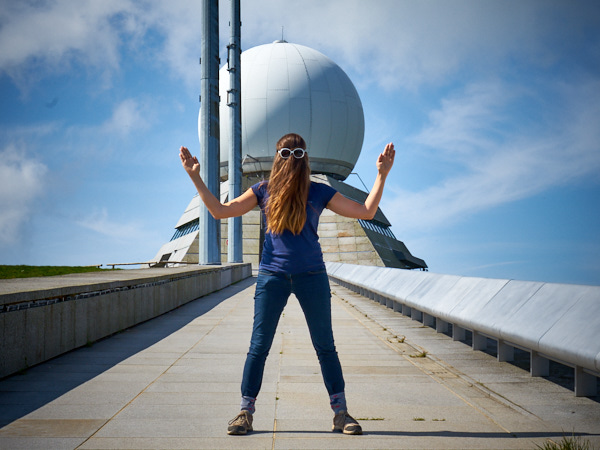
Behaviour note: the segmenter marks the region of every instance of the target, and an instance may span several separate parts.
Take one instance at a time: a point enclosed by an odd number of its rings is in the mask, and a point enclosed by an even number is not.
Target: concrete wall
[[[323,253],[324,260],[327,261],[373,266],[386,266],[375,249],[371,241],[361,226],[357,219],[351,219],[336,214],[328,209],[324,209],[320,217],[318,228],[319,239]]]
[[[550,359],[575,368],[575,395],[580,396],[597,395],[597,378],[600,374],[600,286],[589,286],[466,277],[337,263],[327,263],[328,274],[334,281],[429,326],[435,326],[438,332],[447,332],[452,324],[453,340],[465,340],[465,331],[471,331],[473,349],[478,350],[487,347],[487,337],[497,340],[498,361],[512,361],[514,348],[526,349],[531,355],[530,367],[532,376],[548,375]]]
[[[9,375],[167,312],[195,299],[216,291],[251,276],[251,264],[234,264],[221,266],[214,266],[110,271],[69,276],[14,280],[3,280],[0,285],[0,378]]]

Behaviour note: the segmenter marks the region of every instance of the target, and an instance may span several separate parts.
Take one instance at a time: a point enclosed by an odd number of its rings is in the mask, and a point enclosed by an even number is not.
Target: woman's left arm
[[[328,204],[327,208],[340,215],[347,217],[368,220],[373,219],[377,211],[383,192],[386,179],[393,165],[395,155],[395,151],[393,143],[389,143],[378,157],[376,165],[378,172],[375,182],[364,204],[361,204],[345,197],[337,191]]]

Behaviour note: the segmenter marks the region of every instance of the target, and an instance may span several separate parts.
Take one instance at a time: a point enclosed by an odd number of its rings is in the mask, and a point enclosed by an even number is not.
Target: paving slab
[[[362,423],[364,436],[347,436],[331,432],[332,415],[320,370],[301,310],[293,296],[284,311],[266,367],[263,386],[257,402],[253,433],[246,436],[226,436],[227,423],[238,411],[242,371],[252,329],[254,278],[195,301],[148,322],[0,381],[0,449],[242,449],[533,449],[550,439],[557,441],[573,432],[600,449],[600,398],[575,398],[571,389],[546,378],[531,378],[526,370],[509,363],[499,363],[492,354],[472,351],[468,345],[341,287],[332,284],[334,333],[347,386],[346,391],[350,413]]]

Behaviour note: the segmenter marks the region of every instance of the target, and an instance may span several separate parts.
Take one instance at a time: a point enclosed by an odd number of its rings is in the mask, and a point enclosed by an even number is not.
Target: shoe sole
[[[337,428],[333,427],[335,428],[332,428],[332,432],[338,432],[349,435],[361,435],[363,434],[362,429],[360,430],[345,430]]]
[[[227,431],[227,434],[230,435],[245,435],[250,432],[254,431],[253,430],[252,428],[246,429],[241,429],[235,428],[237,429],[232,429]]]

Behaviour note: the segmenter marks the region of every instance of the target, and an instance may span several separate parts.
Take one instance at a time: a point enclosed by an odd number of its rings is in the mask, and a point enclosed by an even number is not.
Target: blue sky
[[[426,260],[432,272],[471,276],[600,285],[600,4],[596,1],[454,1],[242,0],[242,48],[246,49],[281,38],[282,30],[287,41],[315,48],[337,62],[353,80],[363,103],[366,123],[365,142],[355,170],[369,187],[375,176],[374,160],[386,142],[393,141],[399,153],[381,205],[396,235],[417,256]],[[0,11],[0,264],[77,265],[148,261],[172,235],[174,225],[195,192],[176,156],[180,144],[198,152],[197,121],[200,85],[200,1],[73,0],[1,2]],[[223,62],[228,39],[229,1],[221,0],[220,32]],[[347,181],[362,186],[354,174]]]

